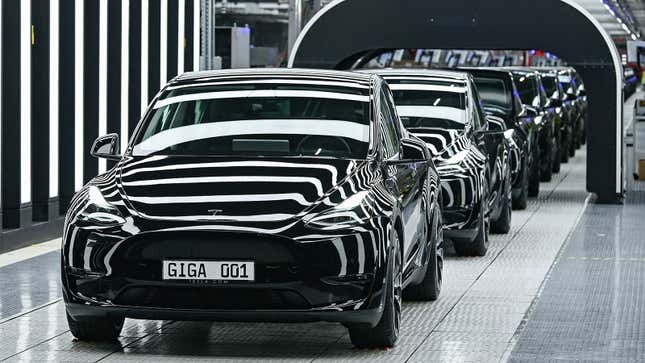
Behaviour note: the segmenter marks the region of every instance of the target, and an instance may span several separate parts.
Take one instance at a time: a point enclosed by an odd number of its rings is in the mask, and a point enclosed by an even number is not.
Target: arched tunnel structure
[[[346,69],[362,55],[371,50],[382,48],[488,49],[542,49],[555,53],[578,71],[585,82],[589,103],[587,126],[588,149],[587,158],[587,190],[596,194],[598,202],[609,203],[621,201],[624,188],[622,153],[622,127],[623,118],[622,67],[618,52],[612,40],[593,17],[572,0],[454,0],[450,1],[424,0],[336,0],[321,11],[306,25],[294,46],[289,63],[290,67]]]

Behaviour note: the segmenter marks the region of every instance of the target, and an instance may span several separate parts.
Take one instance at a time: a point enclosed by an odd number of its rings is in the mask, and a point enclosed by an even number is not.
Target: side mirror
[[[427,151],[427,146],[422,141],[409,138],[404,138],[401,142],[402,160],[407,161],[424,161],[430,159],[429,154]]]
[[[94,142],[91,149],[90,154],[95,157],[100,158],[117,161],[121,159],[120,150],[120,145],[119,138],[118,134],[113,133],[97,138]]]
[[[488,115],[486,118],[488,122],[488,131],[491,132],[503,132],[507,130],[504,120],[498,117]]]

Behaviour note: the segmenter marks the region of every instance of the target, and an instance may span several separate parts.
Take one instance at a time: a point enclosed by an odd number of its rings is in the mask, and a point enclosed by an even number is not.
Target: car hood
[[[153,156],[145,158],[134,158],[120,162],[117,178],[123,197],[137,214],[143,218],[181,222],[220,223],[281,223],[299,218],[319,204],[323,199],[357,174],[367,163],[363,161],[315,158],[261,158],[257,159]]]
[[[464,130],[460,130],[436,128],[411,128],[407,130],[425,142],[429,149],[435,162],[441,163],[465,148],[469,143],[469,141]]]

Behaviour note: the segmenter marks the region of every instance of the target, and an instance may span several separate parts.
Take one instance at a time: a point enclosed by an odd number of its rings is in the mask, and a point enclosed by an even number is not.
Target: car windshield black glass
[[[573,92],[572,87],[572,77],[566,74],[562,74],[558,76],[558,79],[562,87],[567,93],[571,93]]]
[[[560,97],[558,87],[557,78],[554,76],[543,76],[542,79],[543,84],[548,97],[552,99],[556,99]]]
[[[514,78],[519,95],[521,100],[524,105],[533,106],[535,107],[539,105],[540,96],[537,92],[537,88],[534,82],[535,82],[533,78],[522,75],[516,75]]]
[[[198,89],[171,92],[158,100],[137,136],[132,152],[133,156],[165,155],[216,156],[249,156],[326,157],[362,159],[367,157],[370,138],[370,101],[368,88],[358,90],[339,88],[276,87],[257,89],[253,87],[221,87],[210,89],[194,87]]]
[[[481,77],[475,77],[475,84],[485,109],[491,109],[498,110],[506,114],[511,112],[513,106],[512,101],[512,91],[508,88],[506,84],[502,79]]]
[[[403,124],[407,129],[425,128],[464,129],[466,125],[466,106],[465,93],[462,91],[418,90],[410,89],[400,89],[407,86],[391,84],[395,103]]]

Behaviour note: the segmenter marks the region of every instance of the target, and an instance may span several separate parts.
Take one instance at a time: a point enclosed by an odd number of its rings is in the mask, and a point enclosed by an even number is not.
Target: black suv
[[[496,68],[470,68],[465,70],[472,75],[482,101],[484,111],[489,115],[502,118],[506,124],[507,128],[514,130],[513,138],[520,151],[520,155],[517,167],[517,175],[513,183],[513,208],[518,209],[526,209],[528,195],[535,196],[539,193],[540,173],[540,151],[538,143],[538,128],[529,115],[529,111],[523,105],[519,96],[512,73],[507,70]]]

